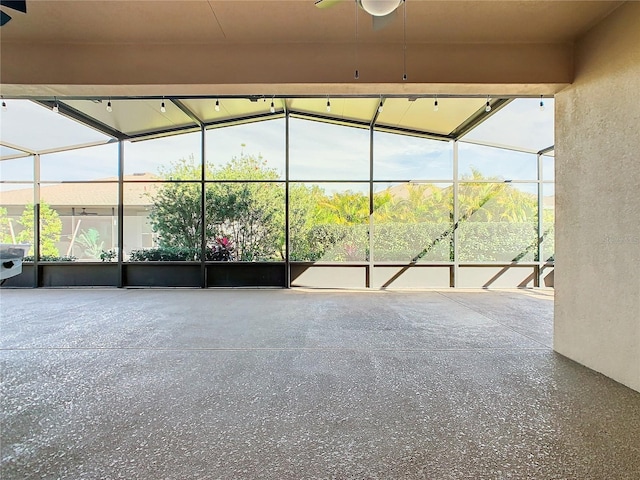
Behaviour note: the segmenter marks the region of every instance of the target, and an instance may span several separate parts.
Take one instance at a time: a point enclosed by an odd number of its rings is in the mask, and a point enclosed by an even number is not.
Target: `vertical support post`
[[[537,159],[538,185],[537,193],[538,191],[537,214],[537,251],[538,263],[537,274],[534,280],[534,287],[540,287],[542,284],[542,280],[544,264],[543,251],[543,192],[543,185],[542,181],[543,177],[543,166],[542,155],[538,152]]]
[[[458,140],[454,140],[453,145],[453,267],[451,277],[450,287],[454,288],[458,285],[459,271],[459,254],[458,241],[459,237],[458,233],[459,223],[459,160],[459,144]]]
[[[370,135],[370,139],[369,152],[370,156],[369,161],[369,213],[368,244],[369,248],[367,273],[366,280],[366,288],[371,288],[371,281],[374,271],[374,202],[374,186],[373,182],[374,176],[374,132],[373,121],[369,127]]]
[[[116,207],[112,207],[111,210],[111,241],[110,250],[114,251],[116,244],[115,246],[117,234],[117,224]],[[72,209],[72,214],[74,210],[75,209]]]
[[[285,227],[285,288],[291,288],[291,276],[290,253],[290,171],[290,116],[288,110],[285,115]]]
[[[124,229],[124,142],[119,138],[118,145],[118,194],[117,217],[117,232],[118,238],[117,242],[118,252],[117,260],[118,264],[118,288],[123,288],[125,284],[125,271],[123,259]]]
[[[201,288],[207,288],[208,281],[206,263],[206,246],[207,242],[206,229],[207,224],[206,205],[206,166],[205,149],[206,145],[205,135],[206,131],[204,125],[200,125],[201,135],[201,179],[200,177],[201,193],[200,205],[201,211],[200,215],[201,223],[201,234],[200,238],[201,242],[200,264],[201,270]]]
[[[40,184],[41,180],[40,169],[40,154],[34,154],[34,195],[33,199],[34,217],[34,223],[33,227],[34,235],[33,241],[34,243],[33,247],[34,255],[34,288],[40,287],[40,271],[39,266],[41,250],[40,245]]]

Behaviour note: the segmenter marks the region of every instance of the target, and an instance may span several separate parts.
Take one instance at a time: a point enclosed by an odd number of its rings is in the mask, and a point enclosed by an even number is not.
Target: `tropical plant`
[[[531,222],[537,220],[537,203],[536,196],[528,194],[517,189],[497,177],[486,177],[478,170],[473,167],[471,175],[463,176],[458,193],[459,216],[462,221],[484,221]]]
[[[207,260],[216,261],[229,261],[234,260],[234,247],[231,241],[225,237],[220,238],[216,238],[215,243],[212,247],[207,248],[206,252],[206,256]]]
[[[76,237],[74,241],[84,248],[84,252],[86,256],[96,259],[101,257],[103,250],[104,242],[100,240],[100,236],[99,231],[93,228],[89,228],[88,230],[82,230]]]
[[[361,193],[348,190],[347,191],[335,193],[330,197],[326,197],[320,201],[317,205],[316,217],[317,223],[352,225],[367,223],[369,214],[369,206],[368,195]]]

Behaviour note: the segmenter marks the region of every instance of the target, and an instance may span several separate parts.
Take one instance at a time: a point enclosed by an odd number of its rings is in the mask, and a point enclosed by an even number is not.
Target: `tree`
[[[213,248],[224,238],[232,241],[235,259],[249,261],[285,258],[285,234],[284,189],[280,183],[278,172],[268,167],[261,157],[242,153],[220,167],[206,166],[207,181],[205,191],[206,226],[201,224],[201,185],[199,181],[201,168],[192,157],[175,162],[162,175],[174,181],[165,183],[150,197],[153,204],[150,215],[151,226],[158,235],[160,248],[187,249],[194,260],[198,258],[203,227],[207,246]],[[368,194],[349,190],[328,194],[321,186],[290,183],[289,191],[290,259],[300,261],[347,259],[361,260],[369,257],[368,239],[370,206]],[[453,186],[443,188],[433,184],[407,184],[378,192],[373,196],[374,240],[376,248],[398,258],[448,258],[452,255],[453,223]],[[491,252],[505,249],[503,240],[512,235],[525,236],[526,243],[530,243],[527,229],[537,217],[537,204],[534,197],[496,178],[486,177],[474,169],[470,175],[462,178],[458,191],[459,227],[469,232],[469,238],[486,238],[482,247]]]
[[[509,222],[514,223],[531,222],[537,220],[537,204],[536,195],[527,194],[515,188],[510,183],[505,183],[499,178],[483,176],[479,170],[472,168],[472,174],[463,177],[458,194],[459,209],[461,221],[468,220],[486,222]]]
[[[459,203],[460,221],[458,233],[459,247],[458,252],[460,261],[519,261],[536,259],[538,241],[537,228],[537,202],[536,195],[524,192],[497,178],[483,176],[479,171],[474,169],[470,176],[464,177],[459,189]]]
[[[60,241],[62,226],[62,222],[57,211],[53,210],[46,202],[40,202],[40,255],[56,257],[60,255],[56,244]],[[20,243],[34,243],[34,214],[35,210],[33,204],[25,205],[25,209],[17,223],[24,227],[16,236],[16,240]],[[32,245],[28,255],[33,255],[34,249]]]
[[[317,205],[322,202],[326,197],[323,190],[318,185],[308,186],[301,184],[290,184],[289,191],[289,206],[290,246],[290,259],[300,261],[313,260],[317,259],[322,249],[312,238],[310,233],[316,224]]]
[[[205,210],[206,216],[205,235],[207,246],[214,247],[218,238],[228,238],[234,243],[236,259],[250,261],[284,257],[284,190],[276,181],[280,175],[273,169],[269,169],[260,156],[247,155],[243,153],[218,169],[208,165],[206,178],[217,182],[207,183],[205,191]],[[158,234],[160,247],[170,248],[187,247],[198,253],[200,248],[202,227],[201,220],[201,186],[191,180],[200,177],[200,167],[191,156],[173,163],[162,175],[175,181],[163,184],[150,197],[153,205],[149,217],[153,230]]]
[[[11,233],[11,226],[10,224],[11,220],[8,216],[7,209],[3,207],[0,207],[0,243],[14,243]]]
[[[369,215],[369,204],[368,195],[348,190],[344,192],[335,193],[330,197],[324,199],[317,204],[318,208],[316,214],[316,218],[319,223],[350,225],[355,225],[367,223]]]
[[[243,151],[239,157],[235,157],[225,165],[211,171],[210,178],[228,182],[208,184],[206,192],[207,201],[211,200],[211,207],[207,209],[207,238],[225,237],[231,239],[235,245],[237,259],[247,261],[274,259],[284,259],[284,188],[273,180],[280,178],[276,169],[268,168],[261,156],[246,155]],[[213,235],[209,237],[209,230]]]
[[[386,195],[390,197],[390,201],[384,207],[389,213],[381,216],[376,208],[376,223],[441,223],[449,221],[452,213],[452,188],[441,188],[432,184],[405,184],[400,192],[393,192],[389,190],[376,194],[376,196]]]

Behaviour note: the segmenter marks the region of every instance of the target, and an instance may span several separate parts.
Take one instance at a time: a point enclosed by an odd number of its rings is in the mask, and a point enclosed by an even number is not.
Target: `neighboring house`
[[[112,177],[85,183],[71,183],[43,184],[40,189],[40,199],[58,213],[62,222],[62,232],[58,247],[60,255],[73,255],[80,259],[95,261],[96,257],[87,254],[87,249],[77,242],[78,236],[90,229],[95,229],[99,232],[98,243],[105,250],[115,250],[117,246],[118,190],[118,178]],[[148,221],[148,214],[151,203],[150,195],[156,191],[158,184],[152,182],[159,177],[148,173],[124,176],[124,233],[123,250],[125,255],[132,250],[154,246],[154,235]],[[2,232],[9,236],[18,234],[22,227],[17,223],[26,205],[33,204],[33,188],[0,191],[0,206],[6,209],[10,225],[9,232]]]

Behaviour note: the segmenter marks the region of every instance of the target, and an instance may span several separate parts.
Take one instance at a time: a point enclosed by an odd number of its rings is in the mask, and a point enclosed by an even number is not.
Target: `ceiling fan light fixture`
[[[365,11],[371,15],[376,16],[385,16],[393,12],[400,4],[403,0],[360,0],[360,4]]]

